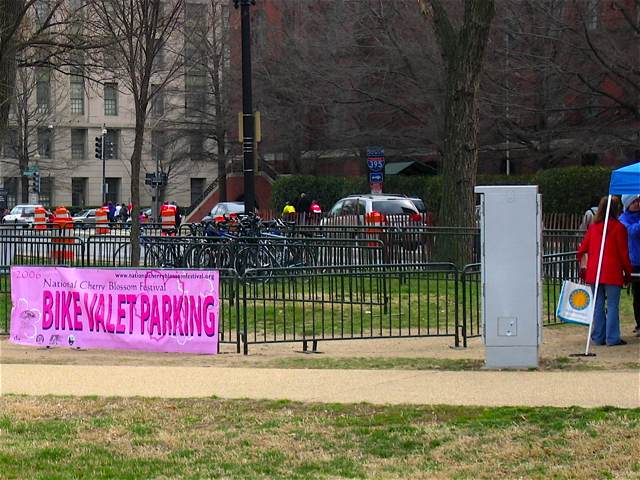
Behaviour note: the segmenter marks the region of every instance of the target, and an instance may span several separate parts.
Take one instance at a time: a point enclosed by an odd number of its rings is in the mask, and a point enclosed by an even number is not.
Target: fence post
[[[455,299],[454,315],[456,328],[455,329],[455,348],[459,347],[460,343],[459,324],[459,287],[458,283],[459,277],[459,271],[457,266],[453,266],[454,269],[455,289],[454,293]],[[466,343],[464,346],[466,347]],[[463,333],[464,329],[463,327]],[[464,337],[464,332],[463,336]]]
[[[242,305],[243,330],[242,334],[243,342],[243,354],[248,356],[248,335],[247,312],[247,301],[246,280],[243,273],[243,276],[239,278],[241,278],[242,282],[243,296],[242,302],[243,306]]]

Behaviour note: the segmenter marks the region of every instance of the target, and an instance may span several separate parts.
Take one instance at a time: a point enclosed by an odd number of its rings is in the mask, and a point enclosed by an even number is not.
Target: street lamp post
[[[245,212],[255,212],[255,207],[254,151],[254,119],[252,103],[252,80],[251,55],[250,6],[255,4],[255,0],[234,0],[234,6],[241,9],[241,34],[242,56],[242,92],[243,114],[243,161],[244,195]]]
[[[30,185],[29,192],[29,204],[39,204],[39,185],[37,185],[36,175],[39,175],[39,167],[40,155],[38,151],[36,150],[33,156],[34,164],[35,164],[32,170],[32,176],[29,180],[33,179],[33,186]]]

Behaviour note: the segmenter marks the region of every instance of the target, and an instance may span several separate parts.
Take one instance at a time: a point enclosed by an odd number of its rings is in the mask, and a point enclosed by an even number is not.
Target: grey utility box
[[[541,236],[542,232],[541,201],[537,186],[477,186],[475,192],[481,194],[480,219],[482,266],[481,270],[483,298],[482,316],[484,329],[485,357],[485,368],[530,368],[538,366],[539,348],[542,332],[541,278],[542,274]]]

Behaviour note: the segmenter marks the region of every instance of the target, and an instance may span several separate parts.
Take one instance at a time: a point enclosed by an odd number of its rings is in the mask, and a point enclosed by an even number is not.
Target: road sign
[[[145,184],[153,186],[163,186],[168,184],[168,173],[160,173],[157,177],[155,173],[146,173],[145,176]]]
[[[385,163],[384,153],[384,149],[380,147],[367,147],[367,166],[370,172],[383,172]]]
[[[23,174],[23,176],[27,177],[31,177],[35,175],[38,171],[38,167],[34,165],[32,166],[28,166],[24,169]]]
[[[382,173],[378,172],[373,172],[369,173],[369,182],[370,184],[383,183],[384,177]]]

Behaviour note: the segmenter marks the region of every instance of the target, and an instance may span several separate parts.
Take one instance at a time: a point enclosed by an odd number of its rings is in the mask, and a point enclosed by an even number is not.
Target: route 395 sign
[[[367,166],[370,172],[380,172],[384,171],[385,162],[384,153],[384,149],[377,147],[369,147],[367,150]]]

